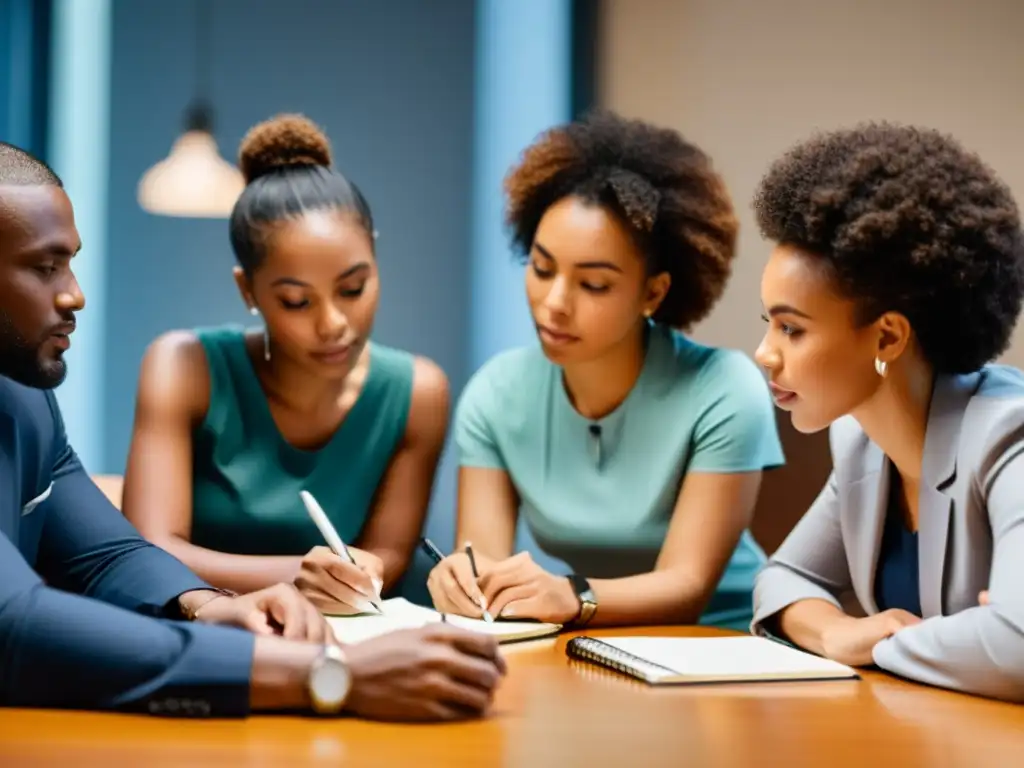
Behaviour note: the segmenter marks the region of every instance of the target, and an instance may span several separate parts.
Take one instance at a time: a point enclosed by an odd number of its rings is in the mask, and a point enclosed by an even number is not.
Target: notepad
[[[568,656],[611,668],[653,685],[724,682],[746,682],[858,678],[857,671],[847,666],[765,638],[748,636],[715,638],[617,637],[597,638],[582,636],[571,639],[565,648]]]
[[[420,627],[441,621],[441,614],[435,610],[414,604],[402,598],[392,598],[382,602],[383,614],[361,614],[353,616],[328,616],[327,619],[337,638],[344,643],[357,643],[396,630]],[[455,626],[497,637],[500,643],[507,643],[550,636],[558,633],[562,625],[530,621],[508,621],[499,619],[491,622],[447,614],[447,622]]]

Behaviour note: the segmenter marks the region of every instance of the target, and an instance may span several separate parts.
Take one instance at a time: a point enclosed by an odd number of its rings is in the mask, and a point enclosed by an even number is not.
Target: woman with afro
[[[1024,246],[1018,209],[1007,187],[977,157],[937,131],[882,123],[820,135],[795,147],[771,166],[753,203],[763,235],[777,244],[763,273],[761,294],[769,328],[755,356],[768,372],[775,400],[802,433],[829,428],[834,471],[818,498],[757,579],[754,631],[775,633],[811,651],[851,665],[872,665],[923,683],[1024,702],[1024,376],[1015,369],[989,363],[1006,348],[1022,305]]]
[[[408,564],[422,526],[448,419],[448,380],[434,363],[371,341],[380,288],[372,213],[360,190],[332,166],[331,146],[319,127],[300,115],[282,115],[256,125],[242,141],[239,163],[247,183],[230,216],[230,239],[238,262],[233,274],[244,306],[262,323],[250,329],[232,325],[166,333],[152,343],[142,363],[134,429],[124,487],[124,512],[143,534],[175,555],[211,585],[245,593],[281,582],[293,583],[321,610],[335,614],[374,610],[368,602],[396,583]],[[303,505],[300,490],[311,492],[350,549],[359,567],[350,565],[328,549]]]
[[[765,557],[748,532],[763,470],[783,461],[767,386],[752,360],[742,353],[695,344],[682,333],[707,315],[725,288],[734,257],[737,223],[726,187],[706,155],[675,132],[603,113],[549,131],[531,146],[507,178],[507,217],[514,242],[527,261],[524,288],[540,345],[500,353],[476,373],[460,398],[454,426],[460,462],[457,539],[472,542],[479,579],[461,550],[444,559],[430,574],[428,585],[437,609],[477,617],[484,615],[545,620],[578,626],[703,622],[749,626],[752,579]],[[513,552],[520,512],[539,547],[564,564],[569,577],[546,572],[527,552]]]

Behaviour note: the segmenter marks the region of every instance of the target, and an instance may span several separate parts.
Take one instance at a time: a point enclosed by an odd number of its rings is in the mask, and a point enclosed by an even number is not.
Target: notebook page
[[[357,643],[390,632],[402,629],[418,628],[432,622],[440,622],[440,614],[430,609],[412,603],[402,598],[393,598],[382,602],[383,614],[360,614],[352,616],[326,616],[327,620],[338,639],[346,643]]]
[[[546,624],[537,622],[512,621],[504,620],[492,622],[465,617],[448,615],[447,621],[455,626],[495,636],[499,638],[524,636],[554,632],[559,629],[559,625]]]
[[[360,642],[395,630],[421,627],[427,624],[440,622],[442,616],[435,610],[414,604],[402,598],[391,598],[382,603],[383,615],[363,614],[352,616],[328,616],[327,620],[340,641],[350,643]],[[502,621],[493,623],[449,614],[446,619],[452,625],[502,638],[538,635],[557,631],[558,626],[531,622]]]
[[[763,677],[776,675],[853,674],[853,670],[839,663],[818,657],[760,637],[691,638],[639,637],[601,637],[601,641],[620,650],[683,675],[699,676],[705,678]]]

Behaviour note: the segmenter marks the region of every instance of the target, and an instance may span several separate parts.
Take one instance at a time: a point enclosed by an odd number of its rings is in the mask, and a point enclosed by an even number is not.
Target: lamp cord
[[[212,108],[209,100],[210,94],[211,26],[212,0],[194,0],[195,34],[195,89],[192,101],[186,116],[186,130],[197,130],[213,133]]]
[[[194,97],[199,101],[206,102],[209,97],[210,33],[210,18],[211,4],[210,0],[196,0],[196,11],[195,15],[196,27],[195,43],[196,47],[195,93]]]

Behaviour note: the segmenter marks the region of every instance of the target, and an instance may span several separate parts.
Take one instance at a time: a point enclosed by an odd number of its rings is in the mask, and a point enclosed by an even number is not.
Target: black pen
[[[424,537],[420,540],[420,547],[434,560],[435,564],[440,563],[445,557],[441,551],[428,538]],[[471,546],[467,541],[466,548],[466,553],[469,558],[474,578],[479,578],[474,556],[473,555]],[[485,608],[483,599],[479,602],[484,620],[489,622],[493,622],[493,618]]]
[[[434,561],[436,565],[444,559],[444,555],[440,551],[427,537],[422,537],[420,543],[421,547]]]
[[[467,541],[464,546],[465,552],[469,559],[474,580],[480,579],[476,564],[475,559],[471,545],[471,543]],[[493,618],[486,609],[484,600],[481,596],[480,602],[480,606],[484,620],[488,622],[493,622]]]

